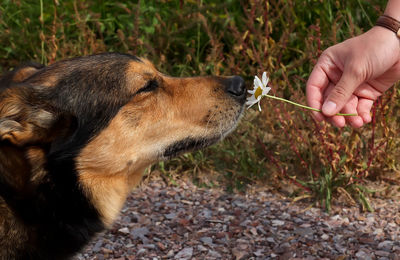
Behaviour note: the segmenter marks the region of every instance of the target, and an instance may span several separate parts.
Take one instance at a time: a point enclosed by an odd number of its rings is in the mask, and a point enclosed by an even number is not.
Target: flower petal
[[[267,87],[269,81],[269,77],[268,79],[266,72],[263,72],[262,77],[262,83],[264,87]]]
[[[264,96],[268,94],[271,89],[270,87],[265,87],[267,88],[263,88],[263,92],[262,95]]]
[[[252,99],[247,99],[246,104],[245,102],[246,105],[253,104],[257,103],[259,101],[257,99],[251,98]]]
[[[257,89],[258,87],[262,87],[263,86],[261,80],[257,77],[259,76],[255,76],[254,81],[254,88]]]
[[[247,109],[248,109],[254,105],[254,104],[258,103],[256,99],[255,101],[248,101],[244,104],[248,106]]]

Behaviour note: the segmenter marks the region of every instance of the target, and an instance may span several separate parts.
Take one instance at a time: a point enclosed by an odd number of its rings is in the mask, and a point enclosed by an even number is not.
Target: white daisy
[[[255,104],[258,103],[259,111],[261,111],[260,102],[261,98],[266,95],[267,95],[271,88],[267,86],[269,81],[269,79],[265,71],[262,75],[262,82],[257,75],[256,77],[255,75],[254,82],[254,86],[253,90],[249,90],[248,93],[252,95],[247,98],[246,104],[249,108]]]

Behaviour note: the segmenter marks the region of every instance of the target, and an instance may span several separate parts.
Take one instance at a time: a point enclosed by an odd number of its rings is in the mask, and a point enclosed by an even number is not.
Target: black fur
[[[42,69],[27,81],[26,84],[32,84],[36,91],[35,101],[39,104],[47,104],[53,108],[69,116],[74,125],[75,131],[66,138],[56,141],[47,148],[46,161],[50,163],[44,166],[48,173],[38,186],[21,196],[6,180],[0,178],[0,194],[14,214],[25,224],[27,229],[33,231],[27,233],[39,235],[29,238],[29,245],[13,257],[17,259],[62,259],[70,256],[79,250],[98,232],[104,228],[98,213],[86,197],[78,183],[75,165],[75,158],[92,137],[105,128],[121,107],[127,103],[135,93],[130,93],[125,90],[125,83],[124,72],[128,63],[133,60],[141,61],[134,57],[120,54],[103,54],[63,61]],[[43,73],[48,73],[60,67],[67,68],[63,73],[56,86],[49,88],[34,85],[35,78],[40,78]],[[9,81],[8,77],[0,81],[5,86]]]
[[[220,137],[214,137],[216,138],[206,139],[199,139],[187,138],[172,144],[166,148],[164,152],[163,153],[163,157],[167,159],[174,157],[179,154],[196,149],[199,149],[204,148],[216,142],[222,138]]]
[[[125,80],[124,73],[127,65],[131,60],[140,61],[136,57],[123,54],[107,53],[109,54],[95,55],[87,57],[71,59],[56,65],[66,65],[72,68],[60,80],[54,88],[43,88],[43,99],[51,101],[51,105],[66,111],[75,117],[78,125],[77,130],[69,141],[61,146],[63,155],[66,149],[76,152],[92,137],[107,125],[110,120],[114,117],[121,107],[127,103],[132,98],[135,93],[128,92],[125,86]],[[53,147],[51,153],[57,160],[57,155],[60,151],[60,147]],[[51,65],[42,72],[53,69]],[[40,77],[41,72],[34,76]]]

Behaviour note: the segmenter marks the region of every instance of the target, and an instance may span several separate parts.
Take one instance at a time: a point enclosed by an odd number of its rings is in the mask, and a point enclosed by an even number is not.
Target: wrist
[[[381,44],[386,45],[384,46],[388,47],[392,52],[396,49],[400,58],[400,38],[392,31],[388,29],[381,26],[375,26],[369,30],[373,32],[373,37],[379,38],[381,40]]]
[[[374,28],[378,28],[375,30],[380,30],[382,34],[383,33],[387,35],[387,40],[388,38],[391,42],[393,38],[393,42],[398,43],[399,50],[400,52],[400,21],[393,17],[387,14],[391,12],[385,12],[385,14],[379,17]],[[400,3],[400,0],[395,0],[399,3]]]

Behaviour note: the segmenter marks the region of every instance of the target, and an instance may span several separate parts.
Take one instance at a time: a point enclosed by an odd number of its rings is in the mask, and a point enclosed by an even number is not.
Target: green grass
[[[10,69],[24,61],[33,60],[47,64],[63,58],[107,51],[117,51],[147,57],[162,71],[173,76],[214,75],[242,75],[251,87],[253,77],[265,71],[269,72],[274,95],[300,103],[305,104],[305,83],[314,64],[323,50],[331,45],[368,30],[382,11],[386,1],[371,0],[367,1],[300,0],[242,1],[193,0],[171,1],[128,1],[120,2],[104,0],[73,1],[43,0],[42,11],[39,1],[17,0],[3,0],[0,6],[0,72]],[[274,100],[263,100],[263,113],[253,108],[248,111],[237,130],[223,142],[202,151],[184,155],[171,161],[152,167],[171,177],[174,173],[188,174],[200,185],[213,186],[219,183],[231,190],[243,190],[248,184],[261,183],[279,188],[290,183],[296,187],[295,194],[311,195],[328,209],[333,198],[342,191],[347,192],[368,209],[367,190],[364,186],[366,178],[383,179],[387,173],[398,173],[400,156],[398,135],[400,119],[399,106],[399,89],[393,89],[375,104],[374,122],[359,130],[345,128],[341,130],[322,124],[314,123],[309,112]],[[204,181],[205,174],[212,175],[211,181]]]

